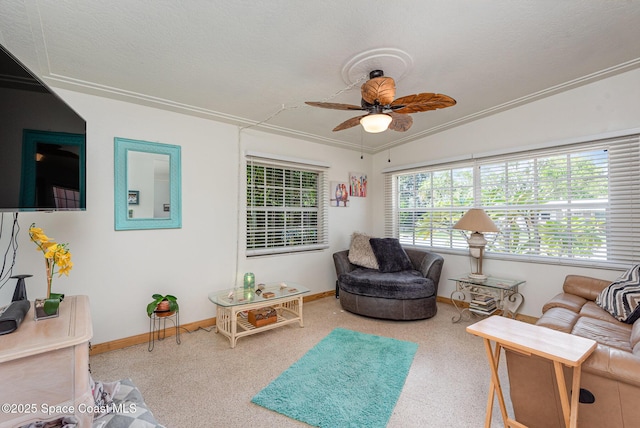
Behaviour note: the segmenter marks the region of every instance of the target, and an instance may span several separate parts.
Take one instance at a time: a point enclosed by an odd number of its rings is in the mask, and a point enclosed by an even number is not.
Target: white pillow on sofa
[[[366,268],[378,270],[379,268],[378,262],[370,244],[370,236],[356,232],[352,234],[352,235],[348,258],[351,263]]]

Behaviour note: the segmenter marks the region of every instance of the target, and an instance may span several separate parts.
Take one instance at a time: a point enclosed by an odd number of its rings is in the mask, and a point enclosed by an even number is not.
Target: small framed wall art
[[[357,197],[367,197],[367,174],[359,172],[349,172],[349,192],[350,196]]]
[[[347,207],[349,200],[349,194],[347,184],[346,182],[330,181],[329,196],[330,206],[337,207]]]
[[[129,190],[128,192],[128,196],[127,201],[128,199],[128,205],[138,205],[139,203],[139,191],[133,190]]]

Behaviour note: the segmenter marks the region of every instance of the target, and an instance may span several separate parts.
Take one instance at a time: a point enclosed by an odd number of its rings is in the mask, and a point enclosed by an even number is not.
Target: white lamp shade
[[[482,261],[484,248],[487,242],[483,235],[483,232],[499,232],[497,227],[484,210],[477,208],[468,210],[463,216],[452,228],[457,229],[471,231],[472,233],[468,240],[469,249],[471,256],[475,258],[477,262],[477,267],[476,272],[470,273],[469,277],[474,279],[483,280],[488,277],[482,273]]]
[[[459,229],[474,232],[499,232],[497,227],[483,209],[475,208],[470,210],[452,227],[455,229]]]
[[[388,129],[388,127],[392,120],[391,116],[384,114],[370,114],[360,119],[360,123],[366,132],[373,133],[379,133],[384,131]]]

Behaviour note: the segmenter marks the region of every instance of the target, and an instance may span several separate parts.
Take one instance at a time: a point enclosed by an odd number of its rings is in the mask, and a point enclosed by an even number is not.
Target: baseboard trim
[[[92,344],[90,350],[90,355],[96,355],[102,353],[124,348],[144,343],[148,343],[149,339],[149,332],[137,335],[98,344]],[[182,335],[184,331],[191,332],[197,330],[200,328],[207,328],[215,326],[215,318],[216,317],[180,325]],[[165,332],[167,337],[175,335],[175,328],[171,327],[172,328],[167,328]]]
[[[144,343],[148,343],[149,339],[149,332],[137,335],[102,343],[98,344],[92,344],[90,350],[90,355],[95,355]],[[216,317],[185,324],[180,325],[182,331],[192,332],[202,328],[204,329],[212,327],[216,325]],[[328,291],[307,296],[303,298],[304,303],[331,296],[335,296],[335,291]],[[166,337],[173,336],[175,335],[175,328],[167,328],[166,333]]]
[[[98,344],[92,344],[90,351],[90,355],[95,355],[144,343],[148,343],[149,339],[149,332],[137,335]],[[181,325],[181,330],[185,330],[189,332],[195,331],[201,328],[205,329],[215,326],[216,322],[216,317]],[[333,290],[307,296],[302,299],[305,303],[324,298],[336,296]],[[529,323],[535,324],[538,318],[521,314],[517,314],[516,319]],[[437,295],[437,302],[445,303],[452,305],[452,299]],[[171,328],[166,330],[166,337],[175,335],[175,329]],[[468,303],[464,302],[457,302],[458,306],[464,307],[468,307]]]
[[[327,297],[334,296],[335,296],[335,292],[333,289],[332,291],[328,291],[308,296],[304,297],[303,301],[306,303],[312,301]]]

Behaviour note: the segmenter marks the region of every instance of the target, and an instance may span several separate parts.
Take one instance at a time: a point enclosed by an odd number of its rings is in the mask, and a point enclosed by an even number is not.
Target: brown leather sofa
[[[620,322],[594,303],[596,298],[611,281],[569,274],[564,280],[563,291],[544,305],[542,317],[537,321],[537,325],[592,339],[598,342],[596,350],[583,364],[582,369],[578,424],[579,428],[626,427],[640,427],[640,319],[632,325]],[[511,398],[517,421],[531,428],[552,428],[564,426],[560,401],[555,381],[553,366],[548,360],[506,351]],[[566,386],[571,389],[571,370],[565,369]]]

